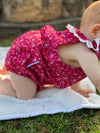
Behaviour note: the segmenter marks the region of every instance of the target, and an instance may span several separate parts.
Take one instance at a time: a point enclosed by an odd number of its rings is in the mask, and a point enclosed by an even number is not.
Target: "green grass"
[[[83,109],[81,110],[76,111],[69,113],[61,113],[49,115],[44,115],[28,118],[24,119],[20,119],[4,121],[0,121],[0,133],[100,133],[100,111],[98,108],[97,110],[91,109]],[[0,46],[10,46],[14,39],[7,39],[3,40],[3,38],[0,42]]]
[[[3,47],[1,46],[5,47],[10,46],[14,40],[16,38],[14,37],[10,38],[12,39],[0,39],[0,46]]]
[[[6,121],[1,121],[0,124],[0,133],[100,133],[100,112],[99,110],[95,110],[83,109],[81,110],[76,111],[69,113],[61,113],[49,115],[43,115],[31,118],[23,119],[12,120]]]

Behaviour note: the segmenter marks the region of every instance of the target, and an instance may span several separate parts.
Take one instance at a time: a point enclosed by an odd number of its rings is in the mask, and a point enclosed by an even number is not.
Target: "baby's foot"
[[[8,71],[6,70],[4,66],[0,66],[0,74],[7,75],[8,73]]]
[[[75,91],[82,95],[86,97],[89,97],[89,93],[95,93],[96,95],[96,92],[91,89],[80,89]]]

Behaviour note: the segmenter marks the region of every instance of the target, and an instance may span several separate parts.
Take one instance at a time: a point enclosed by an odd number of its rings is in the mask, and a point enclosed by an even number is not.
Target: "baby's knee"
[[[34,98],[36,94],[37,90],[37,85],[35,81],[31,79],[24,77],[20,75],[14,74],[16,73],[9,72],[11,80],[12,85],[14,89],[16,92],[17,99],[18,98],[24,100],[26,100]]]

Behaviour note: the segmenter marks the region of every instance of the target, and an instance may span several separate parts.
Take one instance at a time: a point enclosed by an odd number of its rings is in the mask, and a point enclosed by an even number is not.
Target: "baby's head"
[[[100,1],[98,1],[93,3],[85,10],[85,12],[83,14],[80,27],[81,32],[88,38],[91,40],[98,38],[100,38]]]

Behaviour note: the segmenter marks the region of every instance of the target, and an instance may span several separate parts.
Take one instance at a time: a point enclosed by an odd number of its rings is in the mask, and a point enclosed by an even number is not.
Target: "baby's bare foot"
[[[4,66],[0,66],[0,73],[4,75],[8,74],[8,72],[5,68]]]

